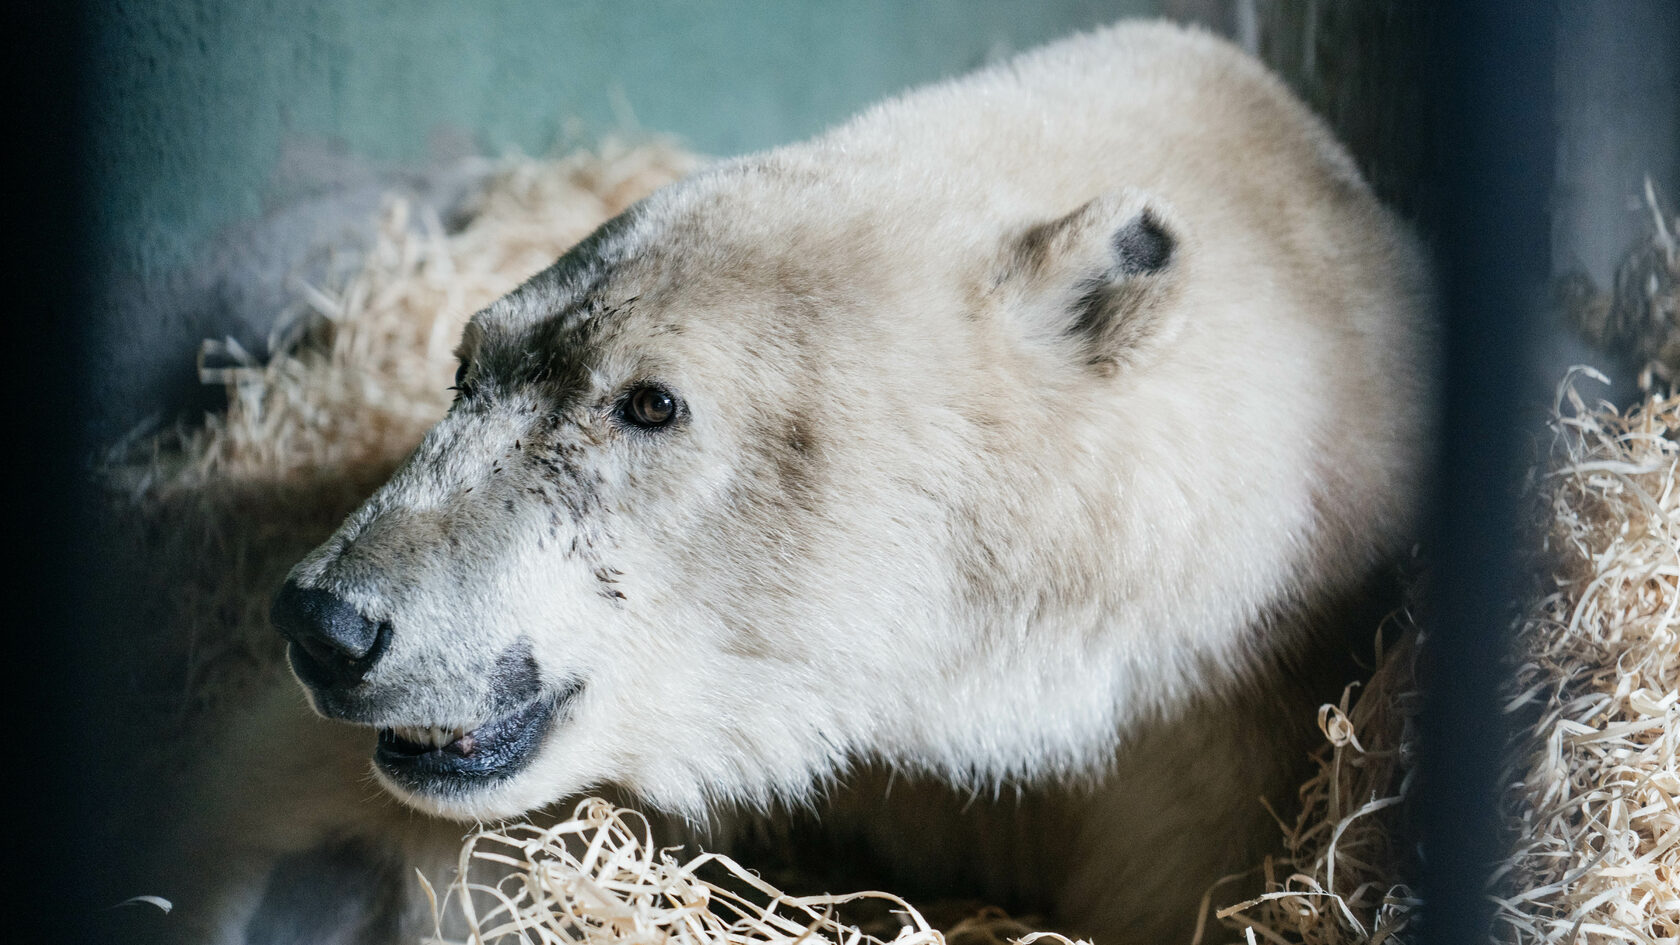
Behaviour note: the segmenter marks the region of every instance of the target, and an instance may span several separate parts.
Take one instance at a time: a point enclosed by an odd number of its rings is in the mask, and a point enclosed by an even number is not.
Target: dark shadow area
[[[1493,911],[1485,893],[1493,864],[1506,858],[1496,803],[1508,722],[1500,710],[1509,632],[1519,585],[1518,487],[1531,459],[1530,439],[1538,430],[1513,418],[1535,417],[1547,393],[1532,381],[1535,344],[1549,329],[1543,320],[1550,253],[1549,207],[1556,137],[1553,115],[1555,25],[1551,7],[1513,0],[1457,0],[1437,6],[1432,41],[1438,66],[1430,81],[1428,168],[1440,196],[1425,225],[1434,242],[1442,321],[1443,375],[1433,522],[1428,545],[1433,572],[1420,676],[1426,700],[1419,719],[1422,750],[1413,820],[1422,851],[1423,941],[1446,944],[1486,940]]]

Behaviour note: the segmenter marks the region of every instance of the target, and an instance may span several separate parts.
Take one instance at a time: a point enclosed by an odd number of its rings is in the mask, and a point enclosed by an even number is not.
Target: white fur
[[[331,588],[393,627],[392,645],[365,685],[395,700],[379,724],[448,725],[483,718],[495,656],[526,640],[546,679],[584,678],[583,695],[525,772],[482,792],[404,799],[454,819],[514,816],[604,784],[691,817],[729,805],[808,800],[861,764],[982,792],[1007,784],[1069,785],[1032,831],[999,820],[1005,846],[963,828],[940,840],[934,816],[881,813],[872,828],[895,857],[934,871],[972,854],[1007,888],[1043,888],[1069,924],[1113,942],[1182,931],[1207,883],[1250,856],[1267,823],[1259,793],[1285,800],[1296,743],[1282,719],[1310,720],[1312,709],[1281,676],[1282,655],[1321,647],[1302,615],[1348,593],[1406,542],[1426,449],[1425,275],[1413,243],[1370,194],[1342,149],[1274,77],[1222,41],[1166,25],[1123,25],[1062,41],[999,66],[887,102],[812,142],[728,162],[649,198],[589,251],[478,314],[461,347],[477,384],[389,483],[293,573],[301,583]],[[1096,334],[1069,323],[1084,282],[1107,266],[1112,233],[1148,212],[1176,241],[1165,271],[1125,282],[1122,310]],[[669,385],[690,410],[678,428],[639,435],[610,418],[617,397],[649,379]],[[520,352],[572,366],[535,385],[510,379]],[[1036,227],[1050,236],[1029,253],[1021,240]]]

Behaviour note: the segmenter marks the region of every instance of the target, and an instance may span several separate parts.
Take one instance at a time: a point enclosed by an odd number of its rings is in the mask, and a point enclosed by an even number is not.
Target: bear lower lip
[[[573,698],[581,686],[574,685],[555,695],[539,698],[510,713],[485,722],[441,745],[405,739],[392,728],[380,728],[373,760],[382,773],[401,786],[416,793],[442,793],[500,780],[519,772],[530,761],[565,704]]]

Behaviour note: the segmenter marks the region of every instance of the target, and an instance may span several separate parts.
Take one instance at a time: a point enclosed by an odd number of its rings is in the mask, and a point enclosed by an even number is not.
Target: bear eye
[[[679,401],[667,390],[655,384],[633,389],[620,403],[617,413],[622,420],[635,426],[649,429],[666,426],[676,418],[680,409]]]

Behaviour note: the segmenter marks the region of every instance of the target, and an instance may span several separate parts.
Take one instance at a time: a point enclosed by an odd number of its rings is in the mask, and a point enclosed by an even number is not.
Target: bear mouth
[[[527,766],[562,712],[579,693],[582,684],[572,683],[557,693],[543,695],[506,714],[485,721],[464,725],[392,726],[379,728],[373,759],[380,772],[402,787],[417,794],[457,793],[510,777]]]

